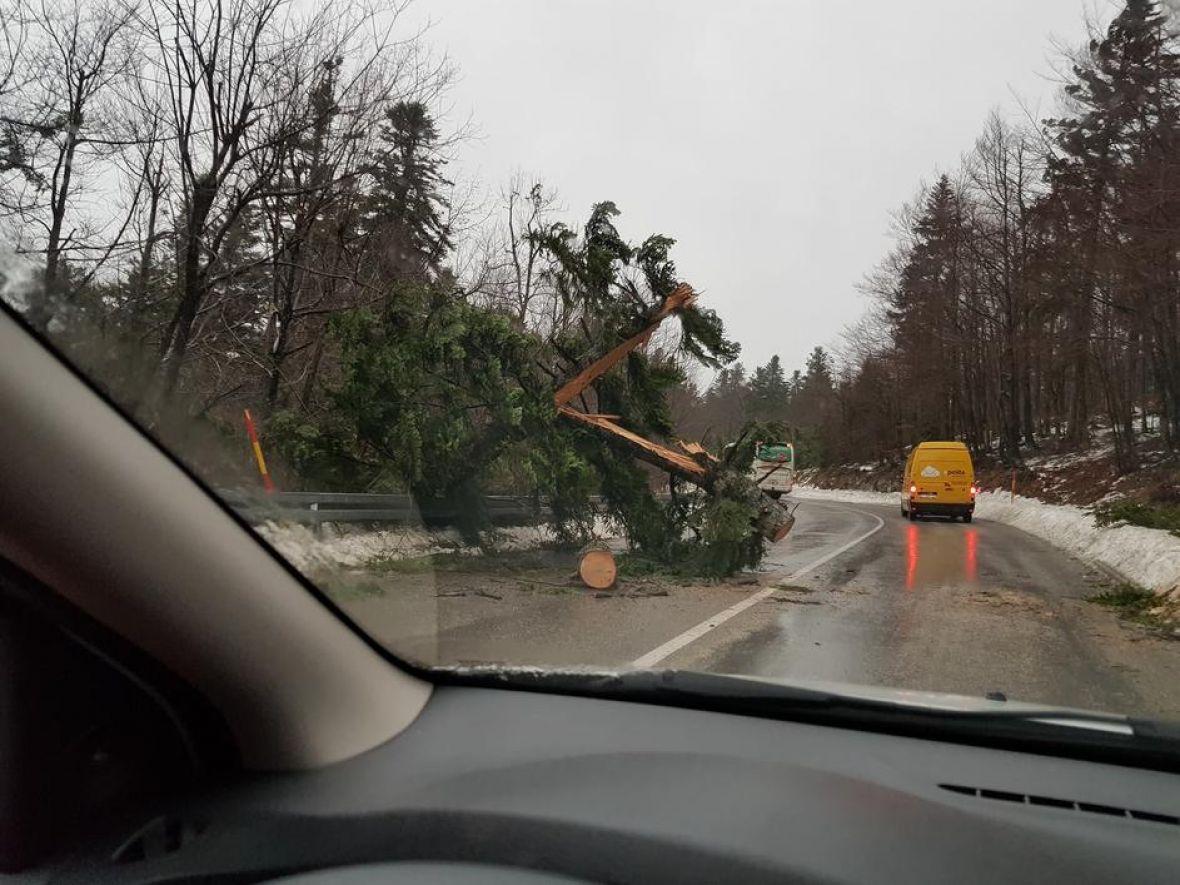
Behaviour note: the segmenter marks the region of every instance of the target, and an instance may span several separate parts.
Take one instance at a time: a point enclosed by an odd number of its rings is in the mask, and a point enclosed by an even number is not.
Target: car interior
[[[262,542],[237,515],[14,317],[4,311],[0,326],[0,869],[21,881],[141,883],[349,882],[1094,881],[1175,882],[1180,863],[1180,766],[1174,753],[1140,753],[1123,728],[1092,722],[1109,740],[1086,754],[995,729],[956,730],[932,720],[859,719],[825,703],[742,704],[724,677],[692,693],[665,690],[662,674],[648,674],[634,691],[625,674],[544,679],[494,670],[426,670],[398,660],[351,623],[333,603]]]

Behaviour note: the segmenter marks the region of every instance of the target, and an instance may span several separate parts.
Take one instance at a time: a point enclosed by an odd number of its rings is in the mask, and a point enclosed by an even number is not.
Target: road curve
[[[616,593],[589,593],[567,581],[568,573],[558,570],[531,576],[510,571],[428,572],[361,575],[380,591],[353,595],[340,603],[364,628],[399,654],[421,663],[680,668],[980,695],[999,691],[1010,699],[1180,719],[1180,642],[1158,638],[1086,600],[1111,580],[1045,542],[1010,526],[979,520],[970,525],[933,520],[909,523],[892,507],[807,500],[799,503],[797,527],[768,553],[759,575],[646,592],[643,580],[626,579]]]
[[[998,690],[1013,700],[1180,717],[1180,642],[1158,639],[1125,625],[1087,599],[1111,579],[1052,546],[1012,527],[979,519],[970,525],[940,520],[909,522],[890,506],[804,501],[799,506],[797,527],[766,559],[782,583],[809,558],[865,533],[878,518],[883,528],[782,590],[664,659],[660,666],[982,695]]]

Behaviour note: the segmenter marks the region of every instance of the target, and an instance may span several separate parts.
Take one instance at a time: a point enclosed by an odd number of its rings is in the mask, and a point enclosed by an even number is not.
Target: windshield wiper
[[[548,692],[664,705],[967,744],[1180,772],[1180,725],[1111,714],[1016,705],[1006,710],[1002,702],[979,709],[918,704],[748,677],[675,670],[610,671],[517,669],[506,666],[433,670],[432,678],[445,683]]]

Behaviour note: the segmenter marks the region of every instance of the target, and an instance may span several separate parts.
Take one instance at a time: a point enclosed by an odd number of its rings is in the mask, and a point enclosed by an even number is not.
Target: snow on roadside
[[[1133,582],[1162,594],[1180,585],[1180,539],[1166,531],[1127,525],[1106,527],[1096,527],[1092,514],[1081,508],[1069,505],[1050,505],[1034,499],[989,492],[982,494],[976,504],[979,517],[1012,525],[1077,555],[1084,560],[1101,564],[1113,569]]]
[[[895,506],[899,506],[899,497],[897,492],[880,492],[864,490],[840,489],[823,489],[810,486],[796,485],[790,495],[792,499],[804,500],[808,499],[837,501],[851,503],[877,504]]]
[[[1011,525],[1048,542],[1088,562],[1111,568],[1129,580],[1162,594],[1180,587],[1180,539],[1165,531],[1132,526],[1097,527],[1090,513],[1077,506],[1048,504],[1039,500],[1000,492],[984,492],[977,498],[976,517]],[[832,490],[796,486],[792,498],[901,506],[898,493],[855,490]]]
[[[416,529],[338,530],[331,526],[324,526],[319,533],[304,525],[268,521],[255,526],[255,530],[295,567],[304,572],[340,566],[357,567],[380,557],[401,559],[462,550],[464,546],[458,532],[428,532]]]
[[[442,553],[478,556],[487,551],[483,548],[466,544],[457,531],[448,529],[428,531],[420,528],[371,529],[348,526],[325,525],[318,534],[305,525],[268,521],[255,526],[255,530],[295,567],[304,572],[341,567],[356,568],[378,559],[402,560]],[[502,527],[484,535],[486,548],[501,552],[536,549],[557,539],[546,525]],[[595,526],[595,536],[609,539],[613,534],[605,520],[599,519]]]

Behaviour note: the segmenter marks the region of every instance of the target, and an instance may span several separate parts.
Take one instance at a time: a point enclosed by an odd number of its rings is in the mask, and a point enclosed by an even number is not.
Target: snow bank
[[[303,525],[267,521],[254,527],[283,557],[301,571],[340,567],[360,567],[376,559],[398,560],[415,558],[444,552],[465,555],[482,555],[486,549],[466,544],[456,530],[430,531],[412,528],[380,529],[359,529],[354,527],[325,525],[319,534]],[[547,525],[504,527],[484,535],[485,547],[498,551],[533,550],[557,539]],[[613,536],[606,521],[598,519],[594,533],[602,539]]]
[[[324,526],[319,533],[303,525],[268,521],[255,526],[255,530],[292,564],[304,572],[336,566],[356,567],[378,558],[403,559],[465,549],[458,532],[430,532],[412,529],[380,530],[335,530],[330,526]]]
[[[898,492],[879,492],[864,490],[840,489],[824,489],[803,485],[796,485],[790,495],[791,499],[804,500],[810,499],[819,500],[827,500],[851,503],[880,504],[900,507]]]
[[[1076,506],[1047,504],[1034,499],[988,491],[977,500],[977,514],[982,518],[1006,523],[1041,538],[1090,562],[1098,563],[1113,569],[1133,582],[1165,593],[1180,584],[1180,539],[1165,531],[1134,526],[1097,527],[1091,514]]]
[[[1049,504],[1035,499],[998,492],[984,492],[977,498],[976,517],[1011,525],[1048,542],[1086,561],[1113,569],[1129,580],[1162,594],[1180,585],[1180,539],[1164,531],[1133,526],[1097,527],[1091,515],[1081,507]],[[807,499],[900,506],[899,494],[855,490],[829,490],[797,486],[791,497],[803,500]]]
[[[29,295],[33,293],[37,278],[32,265],[25,257],[19,256],[10,247],[0,246],[0,300],[7,302],[14,310],[23,311],[28,307]]]

